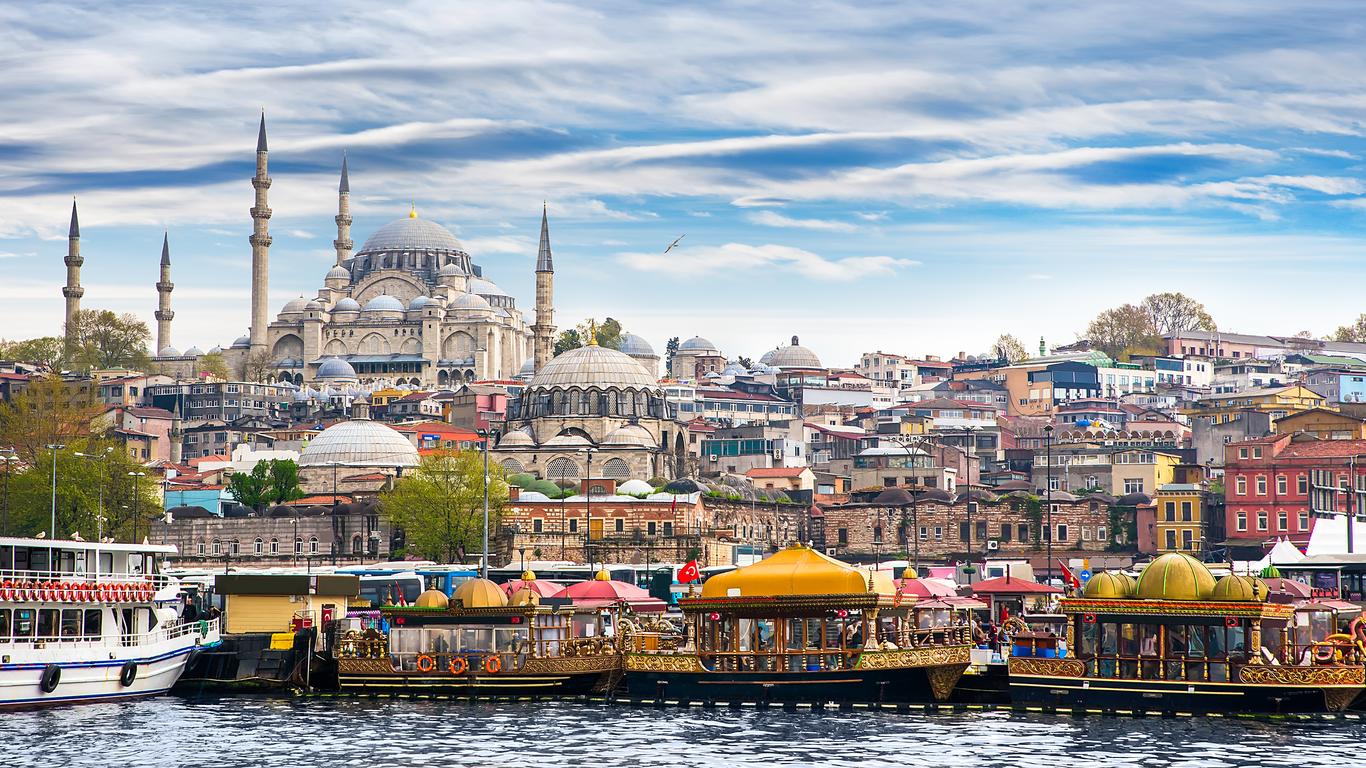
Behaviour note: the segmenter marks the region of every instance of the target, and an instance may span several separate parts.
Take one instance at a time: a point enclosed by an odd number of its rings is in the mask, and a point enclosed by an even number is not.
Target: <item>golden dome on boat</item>
[[[532,581],[536,579],[536,574],[532,570],[528,569],[522,572],[521,577],[521,581]]]
[[[1262,602],[1266,600],[1269,594],[1269,589],[1265,583],[1253,577],[1234,575],[1230,574],[1219,579],[1212,590],[1211,599],[1219,601],[1242,602]]]
[[[1104,571],[1093,576],[1087,582],[1082,593],[1084,597],[1095,599],[1127,599],[1133,597],[1134,585],[1133,581],[1123,573],[1112,571]]]
[[[467,580],[459,585],[452,596],[452,600],[459,601],[464,608],[479,608],[502,607],[507,605],[507,595],[499,585],[487,579],[478,578]]]
[[[795,545],[782,550],[759,562],[711,577],[703,583],[702,598],[721,598],[731,596],[746,596],[846,595],[876,593],[890,596],[895,593],[895,586],[886,572],[870,574],[802,545]]]
[[[918,575],[914,568],[908,565],[902,572],[902,578],[907,580],[912,579],[917,579]]]
[[[542,597],[535,590],[524,586],[513,593],[509,599],[507,605],[512,607],[527,606],[538,606]]]
[[[414,604],[415,607],[422,608],[437,608],[444,609],[448,607],[448,598],[446,594],[440,590],[429,588],[418,596]]]
[[[1215,578],[1203,563],[1191,556],[1181,553],[1168,553],[1158,557],[1142,571],[1138,579],[1135,596],[1142,599],[1193,601],[1209,599],[1215,587]]]
[[[600,581],[610,581],[611,577],[607,570],[603,569],[598,571],[595,575],[595,580]]]

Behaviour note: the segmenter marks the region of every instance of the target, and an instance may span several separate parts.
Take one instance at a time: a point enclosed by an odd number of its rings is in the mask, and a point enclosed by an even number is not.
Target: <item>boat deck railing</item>
[[[1237,651],[1224,656],[1209,657],[1190,654],[1178,656],[1143,655],[1139,656],[1095,655],[1077,657],[1085,665],[1086,676],[1099,678],[1225,682],[1237,679],[1239,669],[1247,665],[1301,667],[1331,665],[1362,665],[1366,658],[1360,647],[1353,644],[1342,644],[1326,658],[1315,656],[1322,644],[1316,643],[1311,645],[1286,645],[1278,652],[1264,647],[1260,654],[1250,654],[1245,651]]]
[[[20,582],[61,582],[91,584],[105,584],[150,581],[159,588],[169,583],[169,577],[163,574],[99,572],[75,572],[47,569],[41,570],[18,569],[20,570],[0,570],[0,584],[8,581],[17,587]]]
[[[767,646],[744,649],[714,650],[682,646],[680,634],[642,632],[631,635],[629,650],[636,653],[655,654],[695,654],[708,670],[731,671],[821,671],[851,669],[857,666],[861,655],[866,651],[901,650],[966,645],[970,638],[970,629],[959,626],[944,626],[905,631],[898,644],[893,637],[883,638],[880,644],[861,646],[830,645],[826,647],[786,648]]]
[[[133,647],[150,646],[193,635],[202,637],[217,636],[221,630],[220,619],[212,619],[161,625],[146,633],[125,633],[109,636],[64,635],[48,636],[6,636],[0,635],[0,646],[31,646],[35,648],[45,648],[51,645],[78,648]]]

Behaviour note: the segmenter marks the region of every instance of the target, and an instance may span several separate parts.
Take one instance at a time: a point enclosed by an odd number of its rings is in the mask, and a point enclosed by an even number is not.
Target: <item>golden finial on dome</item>
[[[596,325],[595,321],[590,319],[589,322],[589,337],[588,346],[598,346],[598,343],[596,333]]]
[[[611,578],[609,573],[604,569],[598,571],[595,576],[595,580],[600,581],[609,581]]]
[[[536,574],[532,570],[528,569],[522,572],[521,577],[521,581],[534,581],[536,578]]]
[[[410,211],[409,218],[415,219],[418,218],[418,215],[415,208],[415,202],[410,202]]]

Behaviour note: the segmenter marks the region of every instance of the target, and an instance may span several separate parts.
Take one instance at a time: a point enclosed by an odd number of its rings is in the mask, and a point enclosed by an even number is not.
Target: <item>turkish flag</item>
[[[700,572],[698,564],[696,560],[691,560],[682,567],[678,573],[678,579],[680,583],[687,584],[700,580]]]
[[[1064,582],[1073,587],[1079,589],[1081,585],[1080,581],[1062,560],[1058,560],[1058,563],[1062,571],[1064,578]]]

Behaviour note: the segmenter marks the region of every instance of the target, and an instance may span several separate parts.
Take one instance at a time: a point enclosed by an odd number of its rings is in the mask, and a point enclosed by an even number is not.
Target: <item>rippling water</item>
[[[1141,719],[1023,715],[998,712],[900,715],[888,712],[824,713],[740,710],[660,710],[563,703],[477,704],[398,700],[236,697],[200,700],[165,697],[153,700],[0,714],[0,764],[15,768],[73,766],[358,766],[387,768],[414,765],[534,768],[541,766],[780,766],[1039,766],[1043,768],[1118,766],[1334,766],[1361,765],[1366,721],[1273,722],[1213,719]]]

